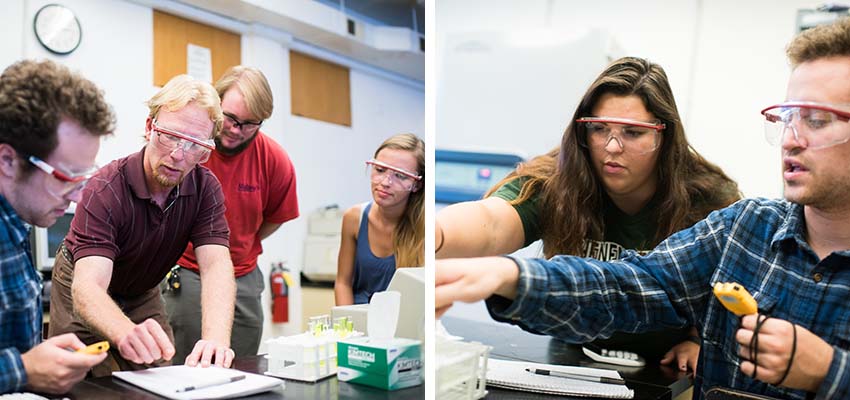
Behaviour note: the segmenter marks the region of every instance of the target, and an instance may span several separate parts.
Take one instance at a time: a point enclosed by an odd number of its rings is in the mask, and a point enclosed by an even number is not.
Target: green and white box
[[[338,379],[342,381],[366,385],[388,390],[393,390],[420,385],[422,381],[422,373],[421,342],[417,340],[398,338],[378,340],[371,340],[367,337],[359,337],[346,340],[340,340],[337,345],[338,357]]]

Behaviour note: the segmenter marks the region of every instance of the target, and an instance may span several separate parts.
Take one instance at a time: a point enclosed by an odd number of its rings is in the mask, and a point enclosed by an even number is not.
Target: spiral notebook
[[[591,368],[563,366],[517,361],[500,360],[492,358],[488,360],[486,377],[488,386],[538,393],[584,397],[597,397],[623,399],[632,399],[635,392],[624,385],[600,383],[554,376],[539,375],[527,371],[527,369],[538,369],[622,379],[617,371]]]

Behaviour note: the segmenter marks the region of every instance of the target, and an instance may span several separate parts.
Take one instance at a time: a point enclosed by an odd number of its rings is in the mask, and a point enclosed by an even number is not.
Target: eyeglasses
[[[228,122],[237,128],[244,133],[249,134],[254,132],[259,129],[263,122],[263,121],[258,122],[246,121],[241,121],[231,114],[226,112],[222,112]]]
[[[47,191],[53,195],[58,197],[63,198],[74,192],[81,190],[98,169],[98,167],[94,166],[80,173],[66,173],[61,171],[42,160],[34,156],[29,156],[27,160],[41,170],[55,178],[56,179],[46,185]]]
[[[765,138],[772,146],[781,145],[785,133],[788,128],[793,132],[795,140],[804,147],[812,149],[820,149],[847,142],[850,138],[850,110],[850,105],[839,105],[823,103],[810,102],[790,101],[765,108],[761,113],[765,118]]]
[[[402,190],[409,191],[413,189],[415,182],[421,181],[422,177],[404,169],[387,164],[377,160],[372,159],[365,162],[370,169],[370,174],[372,183],[379,184],[388,179],[388,185],[393,186]]]
[[[184,156],[192,162],[198,163],[202,163],[208,160],[211,151],[215,149],[213,139],[203,140],[172,130],[158,126],[155,120],[152,125],[152,130],[156,132],[157,142],[162,148],[172,152],[178,148],[182,149]]]
[[[613,138],[624,151],[633,151],[640,154],[650,153],[658,148],[660,133],[666,128],[666,124],[655,122],[646,122],[628,119],[611,117],[584,117],[576,120],[586,130],[586,142],[578,141],[582,146],[605,149]],[[614,130],[619,130],[619,134],[615,135]]]

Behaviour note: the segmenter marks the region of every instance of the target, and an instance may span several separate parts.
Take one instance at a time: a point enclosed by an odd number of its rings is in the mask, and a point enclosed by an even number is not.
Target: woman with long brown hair
[[[511,253],[542,238],[544,255],[570,254],[606,260],[618,259],[625,250],[648,251],[672,233],[688,227],[714,210],[727,206],[741,197],[737,185],[717,167],[703,158],[689,145],[666,74],[659,65],[640,58],[626,57],[613,62],[595,80],[584,95],[563,135],[560,146],[519,166],[490,190],[483,200],[452,205],[440,211],[436,219],[437,258],[485,256]],[[680,369],[695,369],[699,346],[695,330],[636,335],[620,334],[599,343],[604,347],[629,348],[629,343],[676,345],[662,357],[663,364],[675,361]]]
[[[334,287],[336,305],[343,305],[367,303],[374,292],[385,290],[396,269],[402,267],[419,267],[424,265],[424,216],[425,144],[420,138],[412,134],[399,134],[389,138],[379,146],[372,159],[366,162],[369,168],[373,201],[351,207],[344,213],[338,264],[338,271]]]

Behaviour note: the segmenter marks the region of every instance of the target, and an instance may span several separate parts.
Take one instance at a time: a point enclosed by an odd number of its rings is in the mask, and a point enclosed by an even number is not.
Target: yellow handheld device
[[[84,348],[80,349],[76,351],[77,353],[94,354],[99,354],[104,352],[108,350],[110,346],[108,341],[102,341],[90,345]]]
[[[753,314],[757,313],[758,309],[757,303],[744,287],[736,283],[729,283],[717,282],[714,286],[713,291],[716,296],[723,305],[731,312],[739,316]]]

